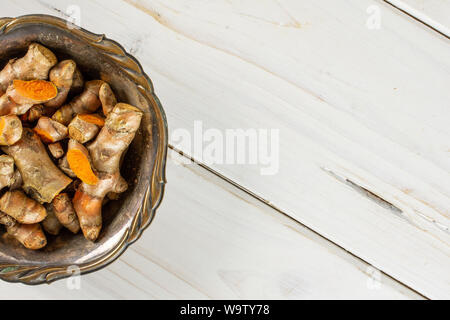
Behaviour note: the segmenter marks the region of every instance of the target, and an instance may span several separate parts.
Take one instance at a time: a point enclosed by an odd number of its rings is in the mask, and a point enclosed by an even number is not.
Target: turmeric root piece
[[[9,227],[14,225],[18,222],[15,219],[5,213],[1,212],[0,213],[0,224],[5,225],[7,227]]]
[[[109,192],[122,193],[126,190],[128,186],[125,180],[120,175],[120,171],[114,174],[101,173],[99,176],[99,182],[95,185],[90,185],[83,182],[77,190],[73,199],[73,205],[79,220],[80,226],[86,239],[94,242],[98,237],[102,227],[102,214],[101,212],[103,200]]]
[[[60,159],[58,163],[58,167],[68,176],[72,178],[77,178],[76,174],[73,172],[67,160],[67,154],[62,158]]]
[[[108,193],[114,193],[118,194],[124,192],[128,186],[126,182],[120,175],[120,158],[134,138],[135,135],[140,126],[141,119],[143,115],[139,109],[127,104],[119,103],[114,108],[108,115],[104,126],[94,142],[88,148],[92,158],[99,180],[97,184],[91,185],[83,182],[75,194],[73,201],[74,207],[79,219],[81,228],[85,236],[88,240],[95,241],[100,233],[102,222],[102,218],[101,209],[103,200]]]
[[[37,121],[40,117],[44,116],[48,117],[52,116],[55,111],[55,109],[53,108],[47,107],[41,104],[36,104],[38,105],[33,105],[27,112],[20,117],[21,121],[31,123]]]
[[[74,72],[72,85],[69,93],[70,95],[74,94],[78,94],[82,92],[84,88],[84,78],[81,72],[78,67],[77,67]]]
[[[7,155],[0,155],[0,190],[4,189],[5,187],[9,187],[10,191],[20,188],[22,184],[22,179],[19,171],[14,169],[14,159]]]
[[[22,244],[25,248],[33,250],[38,250],[44,248],[47,244],[47,240],[45,235],[40,225],[41,224],[34,224],[28,225],[16,223],[13,227],[7,227],[8,234],[12,236]]]
[[[10,182],[9,189],[11,191],[16,190],[22,187],[23,181],[19,170],[17,169],[15,169],[11,180]]]
[[[8,234],[13,237],[21,243],[25,248],[33,250],[37,250],[42,248],[46,246],[47,242],[44,232],[39,224],[21,224],[7,214],[0,212],[0,224],[5,225]]]
[[[100,127],[104,126],[104,119],[96,114],[80,114],[75,117],[71,122],[68,127],[69,133],[69,137],[83,144],[93,139],[97,135],[100,130]]]
[[[61,108],[56,111],[52,118],[52,119],[61,123],[67,126],[75,115],[79,114],[88,113],[92,113],[96,111],[100,106],[101,102],[99,98],[99,92],[100,88],[104,82],[100,80],[93,80],[86,83],[84,92],[82,93],[67,104],[63,105]]]
[[[97,176],[94,172],[91,166],[91,162],[88,150],[81,144],[75,140],[70,139],[68,145],[67,160],[71,169],[78,178],[85,183],[91,185],[98,184],[99,180]]]
[[[34,104],[18,104],[13,100],[9,97],[7,93],[6,93],[0,97],[0,115],[22,115],[26,113],[33,105]]]
[[[36,80],[34,79],[44,80],[48,78],[49,70],[58,62],[56,57],[48,48],[36,43],[31,43],[26,54],[23,58],[10,60],[9,62],[0,73],[0,93],[4,93],[12,82],[17,79],[24,80]]]
[[[14,159],[11,157],[7,155],[1,155],[0,158],[0,190],[11,185],[14,181]]]
[[[119,171],[121,158],[123,153],[128,147],[133,140],[138,129],[143,115],[142,111],[130,105],[123,103],[118,103],[108,115],[104,126],[94,142],[89,145],[88,148],[95,169],[100,172],[113,173]]]
[[[26,112],[20,117],[21,121],[26,122],[33,122],[39,119],[43,114],[43,106],[40,104],[36,104],[38,105],[34,105]]]
[[[106,116],[110,113],[117,103],[117,101],[116,97],[108,83],[104,83],[100,88],[99,95],[102,105],[102,109],[105,116]]]
[[[41,117],[38,122],[34,129],[34,130],[39,136],[43,142],[48,143],[54,143],[63,139],[67,137],[68,133],[67,127],[58,122],[47,117]]]
[[[64,150],[62,146],[59,142],[51,144],[50,145],[49,143],[48,148],[52,156],[56,159],[58,159],[64,156]]]
[[[13,115],[9,115],[5,116],[0,116],[0,145],[11,145],[17,142],[21,137],[23,129],[22,124],[20,120],[17,116]]]
[[[0,115],[15,115],[13,114],[20,115],[24,114],[34,105],[32,104],[18,104],[13,100],[9,97],[7,93],[4,94],[4,95],[0,97]]]
[[[52,203],[54,213],[56,217],[62,225],[71,231],[72,233],[77,234],[80,229],[80,225],[76,214],[71,201],[67,193],[62,193],[55,197]]]
[[[19,190],[6,192],[0,199],[0,210],[5,213],[12,217],[20,223],[25,224],[33,224],[38,223],[44,220],[47,215],[46,210],[43,205],[32,199],[27,197],[23,192]]]
[[[42,222],[42,226],[46,232],[52,235],[58,235],[63,226],[57,218],[54,211],[53,207],[51,204],[47,204],[45,207],[47,211],[47,216]]]
[[[57,168],[50,158],[44,146],[37,135],[30,128],[24,128],[22,137],[18,142],[11,146],[2,147],[3,151],[14,158],[15,164],[19,170],[23,180],[23,189],[40,203],[47,202],[51,202],[53,198],[68,186],[73,181]]]
[[[0,115],[16,114],[20,115],[25,113],[34,105],[44,103],[56,97],[57,93],[57,88],[50,82],[42,80],[34,80],[28,81],[18,80],[14,80],[12,84],[8,88],[5,94],[0,97]]]
[[[14,159],[7,155],[0,155],[0,190],[4,189],[5,187],[9,187],[9,190],[12,191],[20,188],[22,184],[22,179],[19,170],[14,169]]]
[[[64,104],[66,100],[70,90],[72,86],[74,75],[76,68],[76,63],[72,60],[64,60],[51,69],[49,77],[51,82],[57,87],[58,91],[57,96],[45,104],[45,106],[53,108],[58,108]]]

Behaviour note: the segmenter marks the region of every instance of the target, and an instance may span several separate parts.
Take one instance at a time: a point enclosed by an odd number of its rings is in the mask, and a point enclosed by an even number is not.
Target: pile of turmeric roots
[[[10,60],[0,73],[0,145],[3,152],[0,156],[0,223],[6,227],[7,234],[15,238],[26,248],[36,250],[46,246],[47,240],[44,231],[55,236],[65,227],[76,235],[81,229],[86,239],[94,241],[98,238],[102,225],[102,205],[109,199],[115,199],[129,187],[120,174],[121,158],[134,138],[139,127],[143,113],[135,107],[124,103],[118,103],[110,86],[104,80],[85,81],[75,62],[71,60],[58,61],[55,55],[47,48],[37,43],[32,43],[24,57]]]

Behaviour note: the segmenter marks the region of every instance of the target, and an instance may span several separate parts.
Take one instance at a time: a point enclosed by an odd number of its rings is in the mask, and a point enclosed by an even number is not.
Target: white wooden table
[[[74,289],[64,280],[48,285],[34,287],[0,283],[0,299],[131,298],[194,298],[316,298],[399,299],[450,298],[450,39],[450,0],[422,0],[170,0],[94,0],[2,0],[1,16],[43,13],[64,17],[79,10],[79,24],[84,28],[116,40],[138,58],[153,81],[167,114],[171,134],[184,128],[194,135],[194,122],[201,121],[204,129],[279,129],[279,169],[275,175],[261,175],[261,165],[207,163],[195,153],[171,141],[184,155],[172,151],[168,158],[166,195],[155,220],[144,236],[117,261],[104,270],[82,277],[80,289]],[[185,163],[191,156],[198,163]]]

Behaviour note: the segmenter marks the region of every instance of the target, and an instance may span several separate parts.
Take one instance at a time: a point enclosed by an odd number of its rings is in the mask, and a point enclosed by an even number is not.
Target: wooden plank
[[[450,278],[448,219],[450,184],[448,111],[449,49],[447,40],[381,2],[355,0],[338,4],[334,1],[260,1],[258,6],[251,6],[249,2],[218,1],[207,3],[176,1],[164,5],[155,1],[139,1],[131,5],[114,0],[106,8],[98,1],[80,1],[82,25],[95,32],[104,33],[122,43],[138,57],[152,78],[167,112],[171,129],[186,128],[193,132],[194,121],[202,119],[204,128],[273,128],[280,129],[280,170],[276,176],[260,176],[261,165],[211,165],[218,171],[346,249],[431,298],[448,297]],[[17,1],[4,8],[16,14],[21,11],[64,12],[71,1],[46,1],[38,2]],[[336,176],[348,179],[369,190],[401,209],[403,213],[381,206],[357,191],[347,183],[342,183]],[[367,28],[367,7],[379,5],[382,15],[382,28],[375,30]],[[106,20],[98,21],[99,11]]]
[[[66,279],[47,286],[29,287],[21,285],[2,283],[0,287],[0,299],[63,299],[67,298],[74,299],[174,299],[283,298],[287,299],[306,298],[348,298],[367,299],[371,298],[416,299],[421,297],[401,285],[287,217],[277,212],[195,164],[182,164],[178,154],[171,154],[168,166],[169,183],[164,201],[154,222],[141,239],[135,244],[117,261],[104,270],[82,277],[79,290],[67,285]]]
[[[384,0],[399,9],[405,12],[436,30],[449,37],[450,37],[450,0]]]

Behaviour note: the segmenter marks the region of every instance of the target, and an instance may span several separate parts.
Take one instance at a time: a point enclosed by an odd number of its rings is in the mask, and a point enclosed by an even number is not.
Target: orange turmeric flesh
[[[103,127],[105,124],[105,120],[100,116],[96,114],[81,114],[77,116],[84,121],[94,124],[100,127]]]
[[[55,98],[57,94],[57,90],[56,86],[52,83],[47,81],[41,80],[34,80],[28,81],[18,80],[14,80],[13,83],[15,90],[22,96],[27,98],[31,100],[39,101],[43,101],[48,100]]]
[[[4,118],[2,116],[0,119],[0,133],[3,132],[4,128],[5,128],[6,122]]]
[[[43,142],[47,143],[48,144],[56,142],[54,140],[54,139],[47,131],[39,129],[40,128],[34,128],[33,130],[36,132]]]
[[[95,174],[92,169],[89,160],[83,152],[76,149],[67,151],[67,160],[70,167],[77,177],[85,183],[90,185],[94,185],[98,183],[99,179]]]

